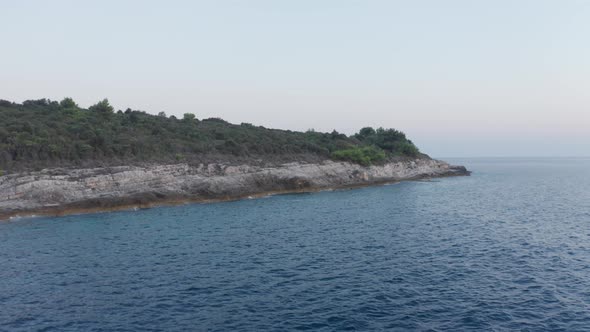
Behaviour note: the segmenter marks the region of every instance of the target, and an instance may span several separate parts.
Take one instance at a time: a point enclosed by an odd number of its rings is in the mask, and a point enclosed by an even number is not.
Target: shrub
[[[113,113],[114,109],[109,103],[108,98],[107,100],[106,98],[101,101],[100,101],[96,104],[89,107],[90,112],[91,111],[95,111],[100,113],[107,114]]]
[[[67,97],[60,101],[60,106],[65,109],[76,108],[79,106],[74,102],[75,101],[71,98]]]
[[[404,141],[406,142],[401,142],[397,143],[396,150],[401,154],[406,156],[410,156],[414,157],[418,155],[419,153],[419,149],[412,143],[408,141]]]
[[[184,113],[183,118],[183,120],[187,121],[191,121],[195,119],[195,114],[191,113]]]
[[[332,158],[339,160],[349,161],[355,163],[365,166],[368,166],[376,162],[379,162],[385,160],[386,156],[385,152],[377,148],[370,146],[364,147],[357,147],[341,150],[336,151],[332,153]]]

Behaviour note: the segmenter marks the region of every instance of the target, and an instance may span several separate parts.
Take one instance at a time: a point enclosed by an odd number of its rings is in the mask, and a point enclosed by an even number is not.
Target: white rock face
[[[418,178],[469,174],[463,167],[455,167],[441,161],[426,159],[389,163],[384,165],[366,167],[345,162],[326,161],[319,164],[308,164],[292,163],[270,168],[266,168],[247,165],[229,166],[218,164],[191,166],[186,164],[160,165],[145,167],[128,166],[87,169],[47,169],[42,171],[23,174],[12,174],[0,177],[0,218],[37,211],[65,210],[69,208],[88,209],[98,207],[110,208],[118,206],[142,205],[175,200],[197,200],[238,198],[254,194],[325,189],[397,181]]]

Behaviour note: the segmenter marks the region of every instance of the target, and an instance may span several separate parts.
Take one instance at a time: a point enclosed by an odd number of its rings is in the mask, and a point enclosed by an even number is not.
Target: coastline
[[[455,176],[463,176],[471,174],[464,167],[450,165],[442,161],[422,158],[410,161],[395,162],[377,166],[361,166],[344,162],[326,161],[320,164],[307,164],[291,163],[265,168],[246,165],[232,166],[216,164],[190,166],[185,164],[159,165],[148,167],[123,166],[110,168],[82,169],[48,169],[38,172],[0,176],[0,221],[26,217],[57,216],[130,210],[198,203],[211,203],[263,197],[282,194],[309,193],[330,190],[343,190],[415,180]]]

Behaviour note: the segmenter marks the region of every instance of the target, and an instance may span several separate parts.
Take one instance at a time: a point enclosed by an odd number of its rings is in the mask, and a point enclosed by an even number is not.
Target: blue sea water
[[[277,196],[261,199],[54,218],[19,219],[0,223],[0,331],[189,331],[388,330],[459,331],[463,330],[590,331],[590,159],[566,159],[483,159],[451,160],[474,171],[472,176],[321,193]]]

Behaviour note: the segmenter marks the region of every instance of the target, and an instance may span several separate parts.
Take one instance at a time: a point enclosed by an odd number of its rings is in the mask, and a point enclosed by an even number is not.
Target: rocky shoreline
[[[446,162],[425,158],[401,161],[366,167],[346,162],[325,161],[320,163],[290,163],[268,167],[246,165],[227,165],[215,163],[194,165],[184,164],[141,166],[124,166],[100,168],[78,169],[53,168],[35,172],[11,174],[0,177],[0,221],[16,216],[47,215],[54,216],[78,213],[96,212],[197,202],[230,200],[281,193],[303,192],[356,187],[424,178],[470,175],[464,167],[450,165]]]

